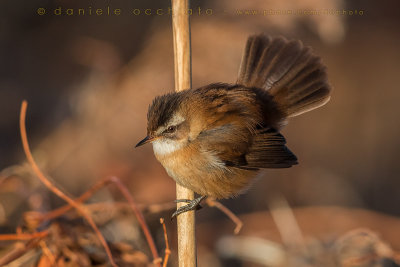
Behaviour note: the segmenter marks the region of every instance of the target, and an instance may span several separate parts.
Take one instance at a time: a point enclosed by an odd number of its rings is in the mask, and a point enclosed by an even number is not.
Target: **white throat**
[[[154,153],[160,155],[166,155],[174,152],[182,148],[183,146],[183,144],[177,141],[172,140],[168,139],[160,139],[152,142],[153,148]]]

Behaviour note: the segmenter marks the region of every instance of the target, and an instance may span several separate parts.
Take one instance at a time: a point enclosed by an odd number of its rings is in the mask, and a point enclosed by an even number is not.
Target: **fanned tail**
[[[301,41],[289,41],[282,37],[272,39],[264,34],[250,36],[248,39],[238,76],[237,84],[267,90],[282,111],[289,117],[293,117],[322,106],[329,101],[331,89],[327,81],[326,67],[322,63],[319,57],[313,54],[309,47],[304,47]]]

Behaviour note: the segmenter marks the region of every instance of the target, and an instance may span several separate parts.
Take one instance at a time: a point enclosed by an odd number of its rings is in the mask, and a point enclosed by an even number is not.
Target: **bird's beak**
[[[138,143],[136,144],[135,148],[143,145],[150,142],[154,141],[156,138],[157,137],[150,136],[146,136],[145,138]]]

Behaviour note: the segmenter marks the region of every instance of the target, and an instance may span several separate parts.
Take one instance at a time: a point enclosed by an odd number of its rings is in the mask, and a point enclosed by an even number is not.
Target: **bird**
[[[135,146],[138,147],[148,143],[152,144],[155,157],[163,166],[169,176],[182,186],[192,190],[200,196],[190,200],[175,200],[188,203],[176,210],[172,218],[184,212],[198,209],[202,200],[208,197],[223,199],[235,197],[245,192],[253,182],[260,170],[271,168],[288,168],[299,163],[297,158],[286,145],[286,140],[280,132],[289,119],[322,106],[330,100],[331,88],[327,78],[327,69],[320,57],[315,55],[310,47],[306,46],[299,40],[289,40],[284,37],[271,37],[262,33],[249,36],[243,54],[236,83],[214,83],[199,87],[165,94],[154,98],[148,109],[147,118],[147,136]]]

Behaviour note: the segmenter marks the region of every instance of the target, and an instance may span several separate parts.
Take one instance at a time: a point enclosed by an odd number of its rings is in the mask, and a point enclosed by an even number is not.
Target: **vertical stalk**
[[[179,91],[191,88],[191,56],[190,35],[189,12],[188,14],[189,4],[189,0],[171,0],[172,4],[172,17],[174,52],[175,78],[175,90]],[[194,211],[189,211],[177,216],[178,242],[178,247],[179,267],[195,267],[196,265],[195,227],[195,216]],[[176,185],[176,193],[177,199],[194,199],[194,192],[177,184]],[[185,203],[177,203],[178,208]]]

